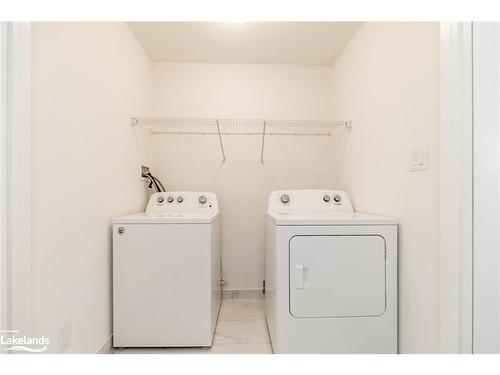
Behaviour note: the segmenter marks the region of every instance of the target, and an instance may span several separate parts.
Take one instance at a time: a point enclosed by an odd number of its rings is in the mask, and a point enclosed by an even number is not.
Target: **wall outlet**
[[[149,173],[150,173],[150,168],[146,166],[142,165],[141,166],[141,177],[143,178],[147,178]]]
[[[148,176],[148,175],[150,172],[150,168],[144,165],[141,165],[141,175],[140,180],[144,183],[150,183],[151,181]]]
[[[60,346],[60,350],[58,351],[62,352],[67,348],[70,346],[72,339],[72,330],[71,323],[67,323],[62,329],[61,331]]]
[[[409,170],[413,172],[417,171],[426,170],[428,169],[428,149],[427,147],[424,147],[410,151],[409,164]]]

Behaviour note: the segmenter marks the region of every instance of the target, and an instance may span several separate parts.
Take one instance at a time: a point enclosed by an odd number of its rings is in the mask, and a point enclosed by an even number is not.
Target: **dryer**
[[[397,275],[397,223],[395,219],[354,212],[348,195],[344,191],[324,190],[287,190],[270,193],[266,223],[265,296],[266,319],[274,353],[397,353],[398,342]]]
[[[191,346],[208,347],[212,345],[221,299],[221,252],[220,244],[221,222],[216,194],[206,192],[183,192],[157,192],[151,196],[145,212],[120,217],[113,219],[113,346],[118,347],[186,347]]]

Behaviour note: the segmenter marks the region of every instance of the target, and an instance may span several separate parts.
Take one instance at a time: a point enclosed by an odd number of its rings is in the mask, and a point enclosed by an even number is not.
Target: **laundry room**
[[[29,28],[30,110],[29,167],[28,181],[31,210],[27,221],[30,227],[29,252],[12,255],[13,278],[12,325],[35,336],[50,337],[47,353],[185,354],[218,353],[442,353],[442,323],[440,229],[440,23],[431,22],[33,22]]]

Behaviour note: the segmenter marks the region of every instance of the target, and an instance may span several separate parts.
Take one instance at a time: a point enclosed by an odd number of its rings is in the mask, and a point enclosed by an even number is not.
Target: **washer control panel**
[[[295,213],[318,212],[354,212],[351,202],[346,192],[337,190],[290,190],[286,191],[276,191],[271,193],[269,198],[268,211],[270,213],[278,212],[283,213]]]
[[[150,198],[145,212],[152,213],[184,212],[218,212],[218,204],[216,194],[209,192],[174,191],[170,192],[166,192],[154,193]]]

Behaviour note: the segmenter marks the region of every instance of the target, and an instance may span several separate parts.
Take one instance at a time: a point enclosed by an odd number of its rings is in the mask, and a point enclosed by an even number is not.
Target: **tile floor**
[[[119,354],[271,354],[272,352],[270,341],[264,314],[264,299],[225,299],[222,304],[216,329],[215,337],[213,346],[207,349],[199,348],[135,348],[115,349],[112,353]]]

